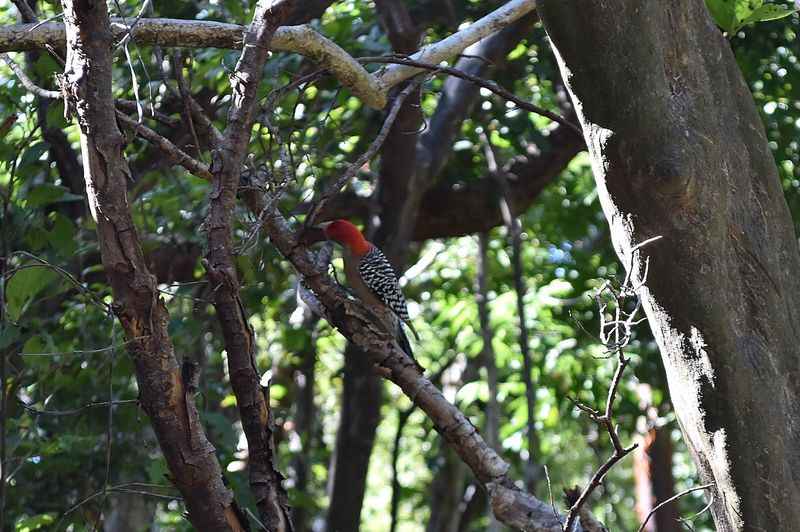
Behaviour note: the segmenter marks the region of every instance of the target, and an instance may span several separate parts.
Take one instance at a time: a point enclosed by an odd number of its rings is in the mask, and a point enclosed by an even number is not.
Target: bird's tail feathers
[[[424,369],[415,358],[411,345],[403,327],[403,322],[398,319],[398,324],[397,339],[398,343],[401,348],[415,363],[420,372],[424,372]]]

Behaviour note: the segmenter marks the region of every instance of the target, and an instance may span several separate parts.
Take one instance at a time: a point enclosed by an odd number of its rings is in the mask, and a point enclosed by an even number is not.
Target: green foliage
[[[16,530],[49,529],[62,517],[61,529],[85,530],[90,517],[135,494],[118,494],[103,506],[99,496],[66,517],[64,512],[105,487],[109,400],[131,401],[138,397],[134,368],[119,327],[98,302],[111,303],[111,289],[106,280],[81,182],[59,172],[54,141],[44,139],[44,129],[59,130],[74,154],[80,151],[76,125],[64,121],[61,103],[44,104],[27,94],[5,65],[0,65],[0,124],[13,115],[17,118],[0,143],[0,232],[10,274],[5,280],[5,320],[0,326],[0,349],[9,360],[7,437],[11,476],[6,509]],[[604,279],[617,277],[621,270],[611,245],[586,154],[577,156],[522,217],[524,277],[536,399],[537,460],[548,465],[554,492],[584,482],[609,450],[609,444],[573,406],[570,398],[601,406],[613,369],[595,338],[597,313],[591,296]],[[170,313],[169,329],[178,358],[190,357],[200,362],[202,377],[196,400],[204,426],[240,505],[252,511],[241,432],[221,337],[200,258],[204,252],[208,184],[171,164],[141,139],[130,137],[125,151],[133,169],[128,198],[149,262],[158,266],[159,286]],[[297,320],[293,270],[261,237],[237,257],[244,305],[256,334],[259,370],[270,368],[280,470],[285,471],[292,505],[319,520],[327,510],[326,486],[341,406],[343,338],[328,326]],[[484,426],[489,390],[480,360],[482,345],[475,296],[478,245],[474,236],[426,242],[411,249],[411,262],[428,264],[404,286],[422,342],[415,349],[431,375],[449,363],[442,388],[479,428]],[[796,105],[800,71],[797,53],[798,18],[789,7],[758,2],[707,0],[714,19],[732,37],[731,44],[761,112],[792,212],[800,220],[800,110]],[[383,115],[365,108],[330,76],[306,88],[289,92],[271,109],[274,128],[289,145],[297,171],[279,205],[288,213],[337,176],[374,139]],[[507,230],[498,227],[489,233],[489,302],[499,385],[501,451],[519,479],[525,470],[527,409]],[[486,178],[485,136],[502,164],[549,147],[548,120],[524,113],[487,94],[481,94],[474,114],[464,122],[440,182],[457,188]],[[145,483],[148,491],[176,495],[146,416],[133,401],[113,406],[109,484]],[[417,532],[428,517],[431,483],[443,466],[442,440],[424,415],[413,412],[400,439],[400,531]],[[643,416],[641,389],[648,384],[659,420],[676,431],[654,342],[643,325],[630,347],[633,364],[622,384],[619,408],[622,438],[630,442]],[[509,65],[494,80],[530,102],[558,112],[557,70],[539,25],[508,54]],[[389,467],[399,411],[411,406],[406,396],[387,384],[362,519],[363,531],[387,531],[391,475]],[[389,53],[391,49],[370,2],[336,2],[314,26],[356,57]],[[227,109],[229,89],[229,75],[238,55],[231,50],[185,50],[193,90],[216,110],[216,126],[223,127]],[[613,470],[593,506],[611,530],[635,530],[631,464],[629,460]],[[132,44],[141,98],[178,116],[182,109],[162,78],[156,49]],[[225,0],[213,3],[181,2],[155,3],[152,15],[246,22],[253,4]],[[268,62],[261,90],[264,95],[316,67],[294,55],[276,53]],[[496,2],[456,2],[455,11],[433,21],[424,39],[433,42],[453,31],[455,22],[485,14]],[[297,431],[304,359],[315,350],[314,417],[310,432]],[[277,139],[263,126],[254,127],[250,149],[255,161],[274,174]],[[148,498],[161,528],[190,530],[177,499]],[[59,65],[42,52],[37,57],[14,54],[43,87],[52,88]],[[676,437],[675,472],[679,489],[696,481],[690,458]],[[118,49],[114,70],[116,96],[133,99],[130,69]],[[437,77],[425,84],[420,105],[429,121],[438,103],[443,80]],[[252,229],[253,217],[242,208],[236,212],[235,246],[243,245]],[[351,189],[363,196],[373,193],[376,160],[359,175]],[[79,290],[52,268],[14,251],[26,251],[69,272],[82,284]],[[147,122],[159,132],[195,148],[187,133]],[[111,3],[114,14],[135,15],[140,2]],[[685,498],[679,503],[685,515],[702,508],[701,498]],[[307,459],[308,477],[304,487],[298,487],[298,456]],[[0,4],[0,24],[15,23],[13,6]],[[58,3],[38,3],[42,18],[57,15]],[[416,15],[431,7],[428,2],[409,2]],[[710,529],[707,515],[693,524],[697,531]],[[475,519],[470,530],[485,530],[486,520]],[[547,499],[546,484],[539,483],[538,496]]]
[[[717,25],[730,35],[734,35],[743,27],[749,24],[781,19],[800,11],[800,8],[794,8],[782,5],[766,3],[762,0],[706,0],[706,4]]]
[[[14,273],[8,281],[6,288],[6,311],[10,319],[14,321],[18,321],[21,315],[36,296],[58,277],[57,275],[46,267],[39,265],[29,265],[29,266]]]

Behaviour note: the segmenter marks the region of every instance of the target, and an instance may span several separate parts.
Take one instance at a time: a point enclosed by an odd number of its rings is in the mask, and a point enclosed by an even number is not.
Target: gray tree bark
[[[800,276],[800,253],[765,132],[728,43],[710,19],[702,0],[571,2],[541,0],[538,11],[558,55],[562,73],[580,116],[604,210],[609,221],[615,249],[635,280],[643,276],[645,259],[649,259],[649,274],[640,294],[661,352],[677,417],[702,479],[714,483],[712,512],[718,531],[794,531],[800,521]],[[655,235],[664,238],[636,251],[635,245]]]

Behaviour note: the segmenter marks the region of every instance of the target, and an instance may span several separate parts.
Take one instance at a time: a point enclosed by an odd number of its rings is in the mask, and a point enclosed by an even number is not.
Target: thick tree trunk
[[[753,102],[727,42],[710,19],[702,0],[573,2],[541,0],[538,10],[559,57],[561,70],[581,117],[603,207],[610,223],[615,249],[635,279],[643,276],[645,256],[650,260],[647,286],[639,291],[663,357],[673,403],[685,438],[704,481],[715,483],[713,513],[718,531],[795,531],[800,521],[800,283],[800,252],[767,141]],[[633,246],[655,235],[664,237],[636,252]]]

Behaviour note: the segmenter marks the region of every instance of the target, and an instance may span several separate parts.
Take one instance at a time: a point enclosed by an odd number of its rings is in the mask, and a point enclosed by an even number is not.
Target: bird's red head
[[[323,225],[323,230],[327,238],[337,242],[345,246],[357,255],[362,255],[369,250],[370,245],[365,239],[363,235],[357,227],[347,220],[339,219]]]

